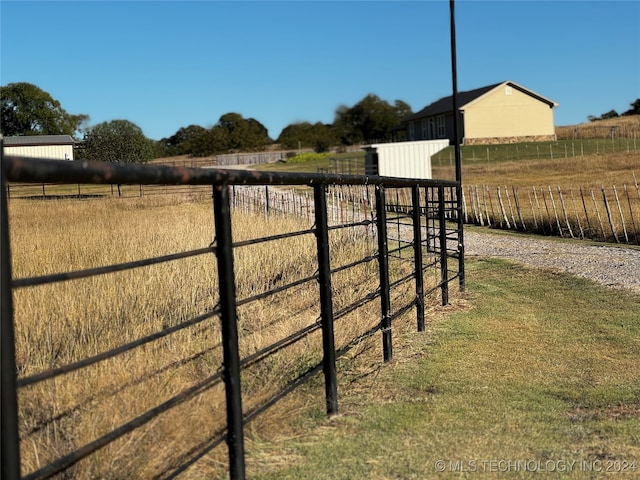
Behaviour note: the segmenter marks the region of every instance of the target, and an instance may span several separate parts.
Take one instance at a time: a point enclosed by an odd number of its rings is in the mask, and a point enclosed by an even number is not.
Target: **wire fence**
[[[480,186],[466,186],[463,195],[463,209],[465,222],[489,227],[570,238],[589,239],[600,241],[640,245],[640,189],[634,174],[632,186],[625,184],[621,187],[563,189],[551,186],[522,188],[503,186],[494,187]]]
[[[640,151],[640,138],[632,138],[561,140],[550,142],[534,142],[510,144],[461,146],[461,154],[463,163],[488,163],[501,161],[538,160],[549,160],[582,157],[593,155],[626,154]],[[454,159],[453,147],[449,147],[432,156],[432,165],[436,166],[453,165]]]
[[[110,470],[132,441],[132,435],[161,420],[171,411],[187,408],[215,389],[224,397],[223,409],[212,408],[211,419],[194,422],[194,444],[178,439],[154,457],[172,457],[158,466],[152,478],[175,478],[193,468],[226,441],[228,453],[227,472],[232,479],[245,478],[245,432],[247,425],[298,387],[323,372],[327,415],[338,413],[336,360],[367,339],[379,335],[384,362],[393,359],[393,322],[414,310],[418,332],[425,329],[425,309],[436,297],[443,305],[449,302],[449,287],[456,279],[464,289],[464,254],[458,197],[460,186],[453,182],[319,174],[263,174],[255,172],[54,161],[2,158],[1,253],[2,295],[2,479],[42,479],[64,474],[65,478],[110,476]],[[198,248],[90,268],[12,278],[9,204],[20,199],[9,200],[8,181],[13,184],[56,185],[67,183],[75,194],[75,185],[121,186],[123,197],[131,189],[145,196],[155,188],[173,188],[213,197],[214,241]],[[37,371],[24,374],[24,358],[15,334],[14,311],[24,299],[22,292],[46,288],[54,295],[56,287],[88,280],[93,289],[85,296],[75,294],[79,302],[110,302],[94,280],[117,281],[115,275],[183,261],[202,261],[213,255],[216,281],[209,307],[203,312],[165,325],[70,362],[42,366]],[[293,279],[275,276],[266,289],[241,296],[236,288],[239,281],[233,258],[241,252],[263,247],[277,251],[281,243],[294,238],[309,238],[315,244],[314,271]],[[302,287],[309,298],[308,310],[295,327],[270,344],[249,349],[252,337],[238,317],[239,308],[255,308],[282,295],[299,295]],[[149,360],[156,351],[172,346],[169,339],[186,331],[190,342],[201,336],[205,344],[192,355],[178,359],[126,384],[118,384],[113,362],[134,352]],[[110,397],[184,364],[199,372],[192,384],[175,390],[144,411],[116,402]],[[232,219],[259,207],[261,214],[272,216],[296,214],[306,220],[307,226],[298,230],[233,241]],[[137,413],[86,440],[79,429],[90,406],[103,402]],[[333,287],[346,272],[365,267],[375,272],[375,286],[347,300],[339,300]],[[345,234],[373,241],[373,250],[344,264],[336,264],[336,239]],[[297,348],[307,352],[316,342],[318,355],[304,357],[285,368],[273,359],[280,351]],[[277,369],[281,382],[266,394],[258,392],[248,378],[263,378],[269,369]],[[334,329],[354,324],[348,320],[363,311],[366,322],[337,344]],[[48,392],[53,384],[57,398],[70,398],[64,410],[49,407],[46,395],[38,402],[38,392]],[[90,386],[96,375],[116,378],[110,391],[96,392]],[[310,187],[311,195],[290,194],[286,203],[281,196],[286,185]],[[136,442],[136,452],[158,449],[162,446],[144,441],[143,432]],[[101,325],[107,329],[128,316],[124,310]],[[26,466],[23,458],[34,451],[44,453]],[[86,384],[90,393],[81,396],[79,385]],[[438,275],[434,283],[424,280],[434,273]],[[187,284],[184,299],[190,298]]]

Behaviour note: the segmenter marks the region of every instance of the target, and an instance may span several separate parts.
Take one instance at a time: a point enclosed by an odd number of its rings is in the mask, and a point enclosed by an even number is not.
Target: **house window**
[[[428,138],[427,131],[427,121],[426,119],[422,119],[421,124],[422,130],[422,134],[421,138],[423,139],[427,139]]]
[[[441,115],[437,117],[437,132],[438,138],[444,138],[446,134],[445,123],[445,119],[444,115]]]
[[[415,140],[414,124],[415,123],[411,122],[409,124],[409,139],[411,140]]]

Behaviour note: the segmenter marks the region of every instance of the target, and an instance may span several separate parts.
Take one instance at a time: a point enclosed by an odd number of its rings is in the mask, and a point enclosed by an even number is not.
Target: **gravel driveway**
[[[620,247],[608,245],[596,246],[592,244],[582,244],[578,241],[562,241],[526,236],[504,235],[465,230],[465,256],[495,257],[508,259],[529,266],[565,271],[598,282],[608,287],[628,289],[640,295],[640,249]]]

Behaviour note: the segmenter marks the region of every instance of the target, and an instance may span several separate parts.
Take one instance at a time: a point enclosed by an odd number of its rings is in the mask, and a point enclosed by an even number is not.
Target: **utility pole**
[[[460,289],[464,292],[465,286],[464,255],[464,224],[462,212],[462,173],[460,143],[459,130],[459,116],[458,105],[456,43],[454,5],[454,0],[450,0],[450,26],[451,48],[452,81],[453,93],[452,97],[455,163],[456,182],[459,184],[456,187],[457,209],[459,268],[459,277]]]

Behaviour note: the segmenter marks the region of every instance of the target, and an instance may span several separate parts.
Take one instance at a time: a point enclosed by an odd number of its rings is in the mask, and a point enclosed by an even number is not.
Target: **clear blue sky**
[[[52,95],[68,113],[90,115],[90,125],[121,118],[137,124],[150,139],[172,136],[180,128],[193,124],[210,127],[225,113],[236,112],[265,124],[272,138],[277,138],[283,128],[296,121],[332,123],[337,106],[351,106],[371,92],[388,101],[404,100],[416,111],[451,92],[449,1],[333,1],[245,2],[195,1],[31,2],[1,0],[0,5],[1,22],[0,83],[31,82]],[[623,113],[640,94],[640,1],[456,1],[456,13],[459,91],[467,90],[510,79],[560,104],[555,113],[555,125],[576,124],[613,109]]]

